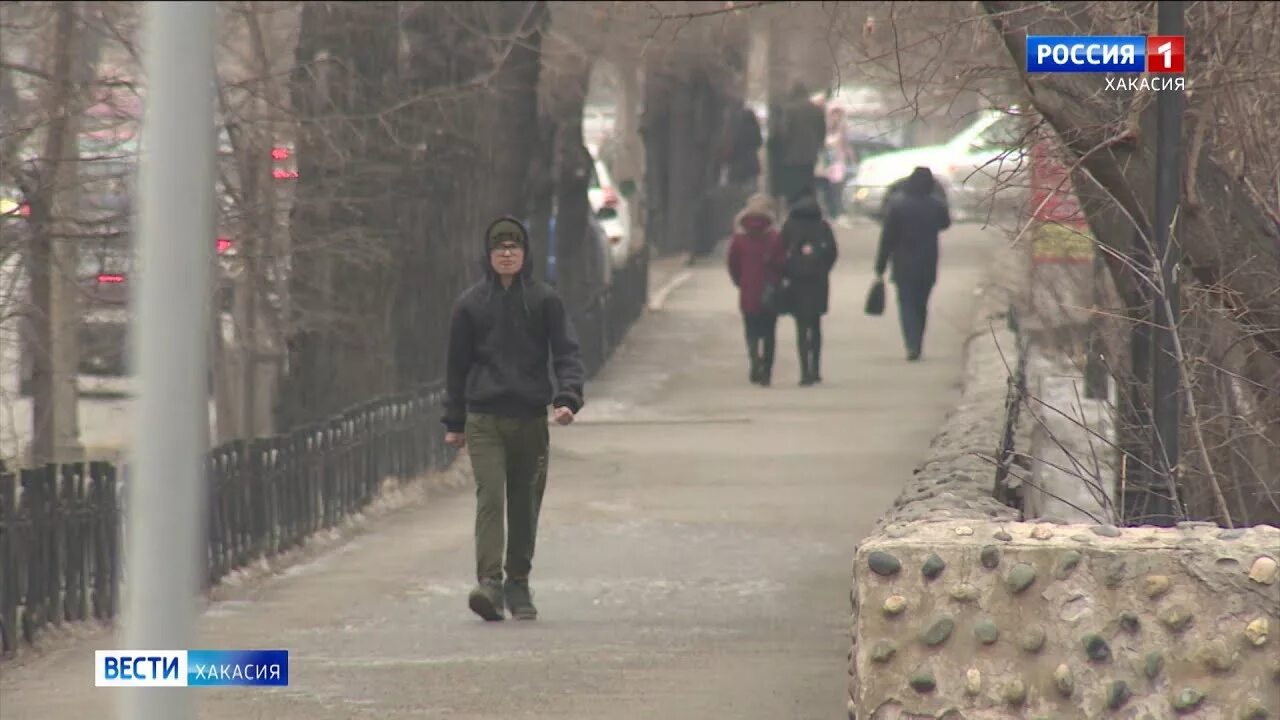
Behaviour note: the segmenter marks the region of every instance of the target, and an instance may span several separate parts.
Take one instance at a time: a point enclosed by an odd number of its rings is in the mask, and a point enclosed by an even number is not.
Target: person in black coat
[[[822,342],[821,319],[828,311],[829,291],[829,276],[838,256],[837,244],[831,226],[824,218],[815,194],[808,191],[794,200],[781,232],[783,242],[787,249],[787,305],[796,322],[797,341],[801,371],[801,386],[808,386],[821,382],[820,359]]]
[[[935,194],[935,180],[929,168],[917,167],[903,184],[902,191],[891,198],[886,207],[875,265],[876,277],[882,278],[887,266],[892,263],[892,282],[896,285],[901,327],[909,361],[916,361],[921,357],[923,337],[927,321],[927,309],[929,297],[936,282],[939,259],[939,233],[951,225],[948,205]]]

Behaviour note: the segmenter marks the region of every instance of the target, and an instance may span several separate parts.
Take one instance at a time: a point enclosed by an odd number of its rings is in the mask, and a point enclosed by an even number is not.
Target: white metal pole
[[[139,179],[138,262],[132,300],[137,389],[128,505],[127,564],[124,649],[181,650],[193,647],[195,619],[204,565],[207,429],[209,305],[214,246],[214,2],[149,2],[144,39],[146,113],[143,123]],[[122,692],[121,717],[131,720],[191,720],[195,710],[188,690],[168,688],[132,688]]]

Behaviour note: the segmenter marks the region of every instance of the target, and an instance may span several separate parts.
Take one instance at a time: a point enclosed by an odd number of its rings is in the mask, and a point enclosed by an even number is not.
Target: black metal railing
[[[643,312],[647,304],[649,263],[646,250],[642,249],[631,258],[628,263],[614,272],[611,284],[596,294],[590,302],[571,314],[578,334],[587,378],[593,378],[602,369],[624,338],[630,328]]]
[[[374,400],[324,421],[275,437],[221,445],[208,453],[207,584],[212,585],[234,570],[294,548],[315,532],[334,527],[369,504],[386,481],[405,482],[450,465],[455,453],[444,444],[440,420],[444,395],[442,384],[437,383],[409,393]],[[31,644],[45,627],[91,619],[110,621],[119,611],[120,586],[128,573],[122,551],[128,468],[104,462],[53,465],[9,473],[0,463],[0,654],[11,654],[23,643]],[[648,263],[643,251],[615,274],[613,284],[574,315],[588,373],[592,378],[603,366],[646,306]]]

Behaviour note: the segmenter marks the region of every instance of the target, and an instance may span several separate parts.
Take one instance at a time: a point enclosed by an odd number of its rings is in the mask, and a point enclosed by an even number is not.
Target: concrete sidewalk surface
[[[934,295],[923,362],[906,363],[892,302],[884,317],[865,317],[861,306],[871,278],[877,226],[862,224],[838,230],[841,256],[833,278],[832,312],[824,319],[823,385],[799,388],[793,322],[781,319],[773,388],[748,384],[745,342],[735,294],[722,262],[700,262],[659,312],[644,316],[587,393],[588,404],[576,425],[552,430],[553,458],[531,582],[541,617],[535,622],[484,623],[467,611],[466,596],[473,582],[474,495],[470,490],[408,502],[328,551],[271,577],[223,588],[200,618],[201,648],[289,649],[289,687],[195,689],[200,718],[325,720],[425,718],[797,719],[845,717],[849,615],[849,572],[855,546],[898,493],[958,395],[962,342],[971,318],[973,291],[999,238],[974,226],[958,226],[944,233],[942,279]],[[93,687],[93,650],[118,647],[117,638],[106,632],[0,670],[0,716],[5,720],[53,720],[107,717],[117,691]]]

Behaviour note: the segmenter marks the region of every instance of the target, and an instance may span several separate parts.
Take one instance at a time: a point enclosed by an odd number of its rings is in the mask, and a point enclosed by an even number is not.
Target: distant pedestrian
[[[735,219],[736,231],[731,241],[728,253],[728,269],[731,279],[739,291],[739,309],[743,316],[749,360],[749,382],[766,387],[770,385],[774,359],[777,317],[781,307],[781,292],[786,263],[786,251],[776,225],[772,200],[766,195],[758,194],[753,196]]]
[[[802,387],[822,382],[820,369],[822,341],[821,318],[828,312],[829,294],[829,276],[838,256],[838,248],[832,227],[824,218],[816,197],[812,192],[802,195],[793,202],[791,211],[781,230],[781,236],[787,250],[787,309],[795,319]]]
[[[788,200],[815,186],[814,171],[826,138],[826,123],[823,110],[813,102],[802,85],[796,83],[777,123],[776,132],[778,136],[777,161],[780,165],[777,175],[778,180],[775,192],[783,199]]]
[[[553,406],[556,423],[570,425],[583,405],[584,369],[575,332],[560,296],[552,287],[533,278],[528,231],[513,218],[501,218],[485,232],[484,278],[461,295],[453,308],[447,358],[447,394],[443,419],[448,445],[468,448],[476,482],[475,552],[478,584],[468,597],[471,610],[488,621],[503,620],[507,608],[516,619],[535,619],[537,614],[529,584],[538,520],[547,477],[549,447],[548,406]]]
[[[754,189],[757,185],[761,169],[759,155],[763,142],[762,132],[756,113],[743,103],[738,108],[731,111],[727,131],[727,142],[725,146],[725,154],[726,178],[728,183],[735,186],[747,185]]]
[[[939,233],[950,226],[951,222],[946,203],[934,194],[936,183],[930,169],[918,166],[903,184],[901,193],[894,194],[887,204],[875,266],[876,277],[882,278],[888,265],[892,264],[891,280],[896,285],[902,333],[908,360],[915,361],[921,357],[924,333],[927,324],[928,300],[936,281],[939,262]]]
[[[827,112],[827,132],[816,170],[816,182],[821,194],[821,202],[830,221],[837,221],[843,214],[843,195],[847,180],[855,165],[855,157],[846,126],[844,109],[838,106],[832,106]]]

